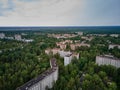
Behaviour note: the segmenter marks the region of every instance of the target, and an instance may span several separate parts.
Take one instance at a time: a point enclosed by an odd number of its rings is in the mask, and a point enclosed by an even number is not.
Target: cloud
[[[39,25],[43,26],[54,25],[54,26],[61,25],[89,25],[96,24],[100,25],[105,24],[109,24],[109,22],[114,23],[120,24],[120,21],[118,21],[120,18],[120,13],[118,8],[120,8],[119,4],[119,0],[116,0],[116,2],[112,0],[107,1],[101,0],[61,0],[0,0],[0,26],[6,25],[10,25],[14,26],[19,25],[34,25],[39,26]]]
[[[0,1],[2,5],[1,4],[2,8],[6,9],[4,8],[8,8],[8,0],[2,0]]]
[[[80,5],[80,0],[12,0],[12,2],[14,5],[14,10],[4,11],[4,16],[0,17],[0,19],[4,21],[5,22],[0,23],[0,25],[4,23],[4,24],[7,23],[10,25],[15,25],[16,23],[20,25],[32,25],[30,24],[37,25],[59,25],[59,24],[63,25],[69,23],[67,24],[71,24],[72,21],[74,21],[74,16],[73,11],[77,9]],[[7,0],[5,1],[3,0],[4,4],[4,7],[8,7],[9,5],[8,6],[8,2]]]

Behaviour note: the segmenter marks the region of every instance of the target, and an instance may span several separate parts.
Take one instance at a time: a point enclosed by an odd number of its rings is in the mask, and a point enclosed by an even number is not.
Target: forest
[[[94,36],[94,39],[91,41],[87,41],[85,42],[91,45],[91,47],[77,47],[76,52],[80,54],[80,58],[79,59],[73,58],[72,63],[67,66],[64,66],[64,59],[59,56],[58,54],[54,55],[49,55],[45,54],[44,50],[48,48],[52,48],[56,47],[56,42],[69,39],[74,41],[75,40],[82,40],[81,36],[75,37],[74,38],[58,39],[51,37],[47,37],[47,33],[40,32],[39,33],[41,34],[34,34],[39,32],[38,31],[36,32],[29,32],[25,31],[24,33],[28,34],[22,38],[30,38],[34,39],[34,42],[28,43],[26,43],[19,41],[12,40],[0,39],[0,50],[2,51],[0,54],[0,90],[14,90],[18,87],[22,85],[33,78],[37,77],[40,74],[49,68],[50,68],[49,61],[50,58],[54,57],[58,60],[57,61],[59,68],[59,77],[53,88],[49,90],[120,90],[120,69],[110,65],[103,65],[99,66],[95,63],[95,59],[97,55],[106,54],[111,54],[115,56],[116,57],[120,58],[120,49],[116,48],[108,50],[109,41],[116,44],[120,44],[120,35],[118,38],[114,37],[107,36],[103,37],[98,36]],[[9,35],[12,35],[16,33],[22,33],[24,32],[19,32],[15,31],[17,32],[5,32]],[[70,47],[67,47],[67,50],[71,50]],[[59,32],[54,32],[57,33],[61,33]],[[86,36],[87,32],[85,35]]]

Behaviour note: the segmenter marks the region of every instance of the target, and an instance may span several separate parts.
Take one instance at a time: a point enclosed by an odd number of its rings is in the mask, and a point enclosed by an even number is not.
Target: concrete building
[[[65,66],[71,63],[72,59],[74,58],[79,59],[79,54],[75,53],[71,53],[64,56],[64,66]]]
[[[78,35],[82,36],[83,34],[83,32],[77,32]]]
[[[79,53],[73,53],[72,55],[73,59],[75,57],[77,59],[79,59]]]
[[[51,53],[54,55],[58,53],[60,50],[59,48],[55,48],[51,49],[47,49],[46,48],[45,53],[49,55]]]
[[[118,34],[110,34],[111,37],[118,37],[120,35]]]
[[[69,54],[71,54],[71,52],[69,51],[60,51],[58,52],[60,56],[60,57],[64,57]]]
[[[50,60],[50,66],[52,67],[37,77],[33,79],[21,86],[16,89],[17,90],[46,90],[46,88],[52,88],[55,82],[57,81],[58,77],[58,67],[56,63],[56,59],[54,58]]]
[[[5,38],[5,34],[4,33],[0,33],[0,37],[1,39]]]
[[[15,35],[15,40],[21,41],[22,40],[21,35]]]
[[[54,49],[49,49],[45,50],[45,53],[49,55],[51,52],[53,55],[58,53],[60,56],[61,57],[65,58],[64,59],[64,64],[65,66],[69,64],[70,62],[71,64],[71,60],[74,58],[79,59],[79,53],[73,53],[69,51],[64,51],[56,48]]]
[[[110,44],[109,47],[109,49],[112,49],[116,47],[119,49],[120,49],[120,45],[116,44]]]
[[[120,67],[120,59],[114,57],[109,55],[104,55],[102,56],[96,56],[96,63],[99,65],[110,65],[114,66],[118,68]]]
[[[85,46],[86,47],[90,47],[90,44],[82,43],[78,43],[76,44],[71,44],[70,46],[71,50],[74,50],[78,47]]]
[[[65,42],[60,42],[55,44],[60,47],[60,49],[64,50],[65,49],[66,49],[67,44],[66,46]]]
[[[70,46],[71,50],[75,50],[76,49],[76,45],[74,44],[70,44]]]
[[[28,42],[33,42],[35,40],[31,39],[23,39],[22,38],[23,42],[30,43]]]
[[[65,56],[64,59],[64,66],[65,66],[71,63],[72,58],[72,54],[69,54]]]

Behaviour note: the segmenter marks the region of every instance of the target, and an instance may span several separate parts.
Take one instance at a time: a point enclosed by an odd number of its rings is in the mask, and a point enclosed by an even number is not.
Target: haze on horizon
[[[0,0],[0,26],[120,26],[120,0]]]

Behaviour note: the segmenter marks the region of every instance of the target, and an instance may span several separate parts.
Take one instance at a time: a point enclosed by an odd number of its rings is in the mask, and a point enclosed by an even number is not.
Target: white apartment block
[[[56,63],[56,59],[54,58],[50,60],[50,66],[52,67],[41,74],[37,77],[29,81],[23,85],[17,88],[16,90],[46,90],[46,87],[51,88],[52,88],[55,82],[57,81],[58,77],[58,67]]]
[[[109,47],[109,49],[113,49],[114,47],[118,47],[118,49],[120,49],[120,45],[116,44],[110,44]]]
[[[99,65],[110,65],[114,66],[118,68],[120,67],[120,59],[116,58],[112,56],[104,55],[106,56],[96,56],[96,63]]]
[[[120,35],[118,34],[110,34],[111,37],[118,37]]]
[[[73,58],[79,59],[79,54],[75,54],[71,53],[72,54],[65,55],[64,60],[64,66],[66,66],[66,65],[70,64]]]
[[[72,57],[73,59],[72,54],[69,54],[65,56],[64,59],[64,66],[65,66],[71,63]]]

